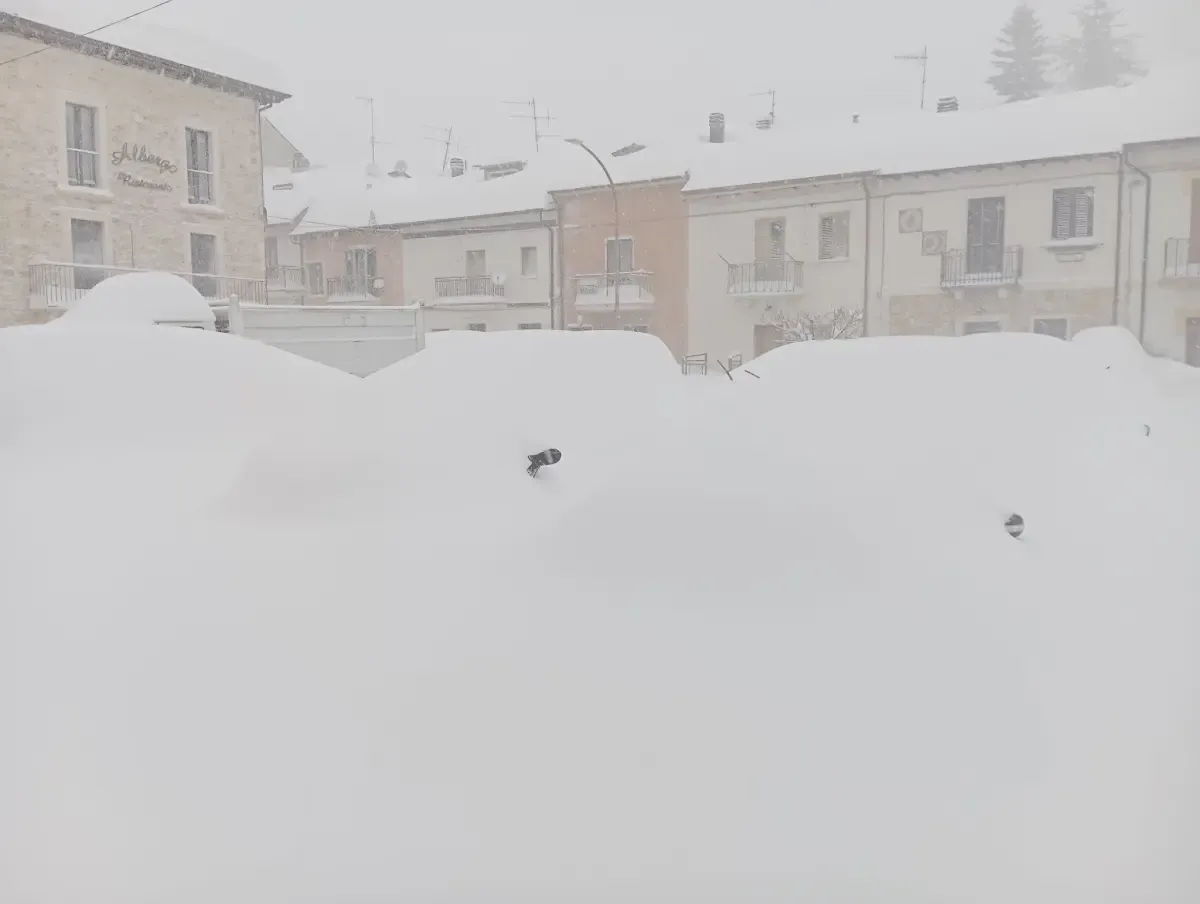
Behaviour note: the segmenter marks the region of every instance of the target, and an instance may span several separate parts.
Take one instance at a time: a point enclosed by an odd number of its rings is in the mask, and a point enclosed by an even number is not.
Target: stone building
[[[102,278],[127,270],[162,270],[186,274],[203,294],[215,300],[236,293],[247,300],[264,300],[264,209],[262,189],[262,111],[288,98],[284,93],[0,12],[0,227],[0,325],[49,320]]]

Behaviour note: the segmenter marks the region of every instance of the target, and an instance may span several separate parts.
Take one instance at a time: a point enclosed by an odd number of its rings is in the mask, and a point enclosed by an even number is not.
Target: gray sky
[[[778,117],[791,121],[918,105],[920,74],[916,65],[893,62],[892,55],[930,48],[929,98],[955,93],[965,106],[994,102],[984,80],[995,36],[1014,6],[1013,0],[842,0],[759,0],[689,5],[663,0],[614,0],[583,6],[552,0],[460,0],[453,4],[403,4],[364,0],[313,3],[279,0],[177,0],[143,19],[216,40],[266,61],[281,73],[293,98],[270,115],[315,162],[359,163],[369,159],[367,109],[355,96],[374,95],[381,164],[405,158],[415,172],[436,168],[442,153],[420,126],[454,127],[462,153],[474,163],[532,151],[532,123],[510,117],[528,111],[502,103],[535,97],[558,118],[547,127],[551,132],[624,141],[666,130],[704,130],[708,111],[722,110],[732,125],[766,115],[770,100],[751,94],[775,88]],[[1200,3],[1190,0],[1129,0],[1124,17],[1129,29],[1142,36],[1142,56],[1151,61],[1200,51]],[[0,8],[41,12],[41,18],[83,31],[150,3],[144,0],[0,0]],[[1078,0],[1041,0],[1036,4],[1051,35],[1065,30]]]

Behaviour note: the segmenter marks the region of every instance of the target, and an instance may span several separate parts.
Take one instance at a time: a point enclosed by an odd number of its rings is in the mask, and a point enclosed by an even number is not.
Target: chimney
[[[723,113],[716,112],[709,115],[709,143],[723,143],[725,139],[725,118]]]
[[[455,156],[449,159],[450,173],[451,177],[459,177],[465,174],[466,166],[466,162],[464,158]]]
[[[958,111],[959,107],[958,98],[951,96],[939,98],[937,102],[937,112],[941,113]]]

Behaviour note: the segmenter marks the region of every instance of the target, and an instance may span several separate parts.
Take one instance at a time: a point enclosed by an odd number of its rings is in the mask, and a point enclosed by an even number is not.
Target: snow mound
[[[198,512],[105,510],[103,531],[28,531],[25,510],[0,524],[8,562],[0,575],[0,721],[13,739],[0,745],[0,901],[235,901],[641,902],[836,901],[857,904],[1193,904],[1200,879],[1193,850],[1200,835],[1197,632],[1200,622],[1195,431],[1139,429],[1143,392],[1069,342],[1018,335],[809,343],[776,350],[730,380],[685,380],[657,341],[637,334],[527,332],[449,340],[358,383],[354,392],[306,409],[311,431],[275,433],[236,483],[233,500],[282,517],[269,524],[226,506]],[[562,445],[564,460],[533,482],[520,470],[530,442]],[[39,501],[48,525],[90,516],[91,499]],[[308,496],[339,517],[293,518],[290,496]],[[1195,422],[1199,394],[1162,417]],[[1014,509],[1029,525],[1019,542],[1002,529]]]
[[[116,275],[100,282],[69,308],[56,323],[70,324],[83,323],[124,323],[201,325],[212,328],[215,316],[208,302],[191,283],[179,276],[163,272],[141,272]]]
[[[460,498],[479,500],[482,507],[501,514],[498,494],[510,494],[516,507],[530,503],[526,456],[554,446],[563,452],[563,461],[539,476],[539,486],[548,491],[563,481],[597,481],[622,457],[633,453],[643,434],[655,427],[683,379],[668,349],[656,337],[626,332],[504,331],[495,333],[441,334],[423,351],[364,379],[361,391],[322,418],[289,426],[256,452],[236,490],[243,504],[261,512],[293,513],[298,507],[322,511],[414,511],[418,497],[423,505]],[[305,449],[304,456],[285,455],[286,449]]]

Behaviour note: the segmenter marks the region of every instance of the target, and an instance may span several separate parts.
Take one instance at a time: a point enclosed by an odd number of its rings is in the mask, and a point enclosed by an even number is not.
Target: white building
[[[1198,142],[1177,140],[1200,135],[1200,104],[1194,103],[1194,68],[1159,72],[1133,87],[1064,95],[981,111],[913,115],[798,135],[784,133],[699,156],[684,193],[689,209],[689,352],[719,357],[760,354],[781,340],[778,325],[806,315],[818,317],[839,308],[863,312],[868,334],[953,334],[997,330],[1037,331],[1065,337],[1089,326],[1121,323],[1143,337],[1148,349],[1184,359],[1187,332],[1200,347],[1200,298],[1196,296]],[[1146,175],[1151,179],[1150,210],[1146,210]]]

